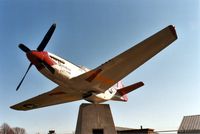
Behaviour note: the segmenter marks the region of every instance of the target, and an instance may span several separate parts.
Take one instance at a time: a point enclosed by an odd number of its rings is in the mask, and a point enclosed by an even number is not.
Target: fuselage
[[[73,88],[73,83],[69,83],[71,82],[69,80],[75,77],[90,71],[91,70],[83,66],[78,66],[60,57],[46,51],[39,52],[37,51],[33,51],[29,53],[28,52],[27,56],[31,63],[35,65],[38,71],[42,73],[43,75],[57,84],[63,87],[66,87],[69,91],[69,86],[71,90],[77,90]],[[118,82],[116,84],[108,89],[103,93],[99,93],[91,92],[90,94],[83,96],[83,99],[93,103],[99,103],[110,100],[113,98],[114,98],[119,101],[119,100],[123,101],[127,101],[127,97],[126,96],[122,96],[116,95],[117,91],[117,89],[121,88]],[[42,64],[44,63],[49,65],[56,71],[53,73],[51,73],[48,68],[44,67],[46,66]],[[63,89],[64,93],[65,91],[64,88]]]

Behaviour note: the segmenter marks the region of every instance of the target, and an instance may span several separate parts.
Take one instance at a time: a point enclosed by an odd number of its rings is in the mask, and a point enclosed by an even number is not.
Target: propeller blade
[[[19,44],[19,46],[18,46],[20,49],[26,53],[32,51],[30,49],[23,44]]]
[[[29,70],[32,65],[32,64],[31,62],[25,74],[17,87],[16,90],[17,91],[21,85],[25,77]]]
[[[53,75],[55,73],[55,69],[45,62],[42,62],[42,63]]]
[[[43,51],[50,39],[56,27],[56,24],[53,24],[48,31],[41,42],[37,49],[39,51]]]

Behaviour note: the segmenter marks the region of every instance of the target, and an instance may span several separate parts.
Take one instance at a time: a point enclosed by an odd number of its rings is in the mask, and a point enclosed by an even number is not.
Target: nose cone
[[[28,59],[29,59],[30,62],[36,66],[39,71],[40,69],[44,68],[44,65],[41,63],[45,63],[44,62],[49,65],[51,66],[55,64],[55,62],[49,57],[48,52],[44,51],[40,52],[41,51],[34,51],[36,50],[29,52],[26,54]]]
[[[42,52],[34,51],[30,51],[32,52],[29,52],[26,54],[28,59],[29,59],[29,61],[35,65],[40,61],[42,61],[44,57],[44,53]]]

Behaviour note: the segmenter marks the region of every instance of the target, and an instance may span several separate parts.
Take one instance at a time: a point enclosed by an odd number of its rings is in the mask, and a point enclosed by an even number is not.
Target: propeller
[[[41,65],[42,63],[53,75],[55,73],[55,69],[45,62],[43,61],[41,61]]]
[[[31,50],[23,44],[19,44],[19,48],[26,53],[30,52]]]
[[[53,24],[52,25],[46,34],[41,42],[37,48],[37,51],[41,51],[39,52],[43,51],[48,43],[52,36],[54,31],[55,31],[56,25],[55,23]],[[31,63],[30,63],[27,70],[24,75],[22,79],[18,85],[16,89],[16,91],[18,91],[26,76],[28,72],[33,64]],[[28,47],[23,44],[19,44],[19,47],[23,52],[28,53],[32,51],[32,50],[28,48]],[[42,64],[52,73],[54,73],[55,72],[54,67],[53,69],[50,65],[43,61],[41,61],[41,65]]]
[[[37,49],[39,51],[43,51],[50,39],[56,27],[56,24],[53,24],[48,31],[41,42]]]
[[[16,90],[17,91],[21,85],[24,79],[32,65],[32,64],[31,62],[25,74],[17,87]]]

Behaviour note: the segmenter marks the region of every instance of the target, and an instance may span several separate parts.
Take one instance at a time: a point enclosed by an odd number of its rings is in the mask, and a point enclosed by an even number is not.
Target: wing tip
[[[31,107],[28,107],[28,105],[26,106],[27,105],[22,105],[22,106],[18,104],[14,105],[9,107],[11,108],[11,109],[20,111],[24,111],[31,110]],[[33,110],[33,107],[32,108]]]
[[[12,108],[10,109],[21,111],[19,110],[23,110],[21,109],[20,108],[15,106],[15,105],[9,107]]]
[[[169,29],[177,40],[178,37],[176,31],[176,29],[174,25],[169,25],[168,27]]]

